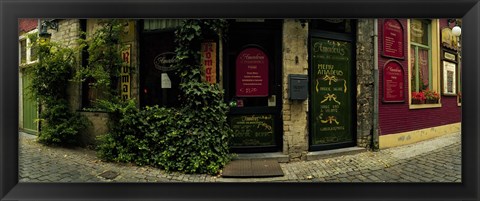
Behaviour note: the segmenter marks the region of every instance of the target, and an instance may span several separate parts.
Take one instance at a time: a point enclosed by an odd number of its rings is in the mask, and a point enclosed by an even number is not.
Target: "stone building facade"
[[[281,128],[276,128],[276,138],[281,139],[275,146],[277,148],[266,151],[280,153],[288,157],[288,160],[306,160],[309,152],[311,152],[309,132],[310,127],[309,106],[309,100],[289,100],[289,82],[288,78],[291,74],[308,76],[310,71],[309,51],[310,35],[308,21],[287,19],[272,23],[276,27],[274,32],[280,36],[278,41],[272,42],[275,48],[280,48],[278,57],[280,62],[274,67],[280,72],[281,80],[280,84],[281,92],[278,96],[283,98],[277,101],[282,105],[276,106],[279,110]],[[353,128],[356,133],[355,145],[359,147],[369,147],[371,136],[372,103],[369,98],[372,90],[372,78],[367,76],[372,75],[373,64],[370,62],[373,52],[364,50],[373,47],[371,39],[373,20],[360,20],[354,24],[357,33],[354,47],[357,68],[352,70],[356,76],[357,96],[356,110],[359,110],[355,119],[359,119],[356,124],[358,128]],[[131,20],[125,27],[124,44],[130,45],[131,65],[134,69],[131,73],[131,98],[142,100],[141,71],[142,56],[139,55],[142,43],[142,35],[141,27],[145,26],[143,20]],[[95,136],[107,132],[107,113],[87,111],[83,110],[82,96],[86,96],[84,88],[89,86],[73,83],[69,83],[70,100],[73,110],[77,110],[88,117],[92,123],[91,127],[85,134],[84,140],[88,143],[92,143]],[[95,19],[82,20],[76,19],[58,20],[58,29],[50,29],[51,41],[60,42],[74,49],[77,45],[76,40],[81,37],[81,32],[86,32],[87,36],[94,31],[98,23]],[[231,45],[220,43],[217,54],[219,62],[218,68],[219,82],[227,89],[229,84],[223,82],[233,82],[227,78],[224,69],[229,67],[225,53]],[[241,26],[250,26],[254,27],[262,24],[263,20],[255,22],[240,22]],[[254,152],[262,152],[262,149],[258,149]],[[78,61],[82,61],[81,54]]]
[[[226,41],[219,39],[207,42],[215,47],[217,83],[226,91],[225,101],[234,105],[230,113],[231,123],[240,136],[233,147],[236,152],[262,153],[269,152],[278,153],[289,161],[315,159],[315,154],[325,150],[345,148],[359,150],[378,148],[378,135],[386,135],[379,128],[384,128],[381,123],[376,107],[380,103],[380,116],[384,115],[389,105],[381,103],[382,91],[377,91],[382,82],[378,76],[377,68],[381,72],[382,67],[374,62],[382,50],[377,47],[381,39],[381,20],[369,19],[351,20],[347,19],[305,20],[292,19],[276,20],[252,19],[230,20],[231,29],[225,37]],[[137,99],[139,108],[151,104],[170,105],[168,94],[175,93],[175,77],[165,71],[159,72],[155,70],[161,68],[159,61],[168,61],[167,55],[174,51],[173,31],[179,20],[131,20],[125,24],[123,44],[129,46],[130,66],[132,67],[129,92],[131,98]],[[107,114],[100,112],[85,111],[83,103],[87,85],[78,85],[70,83],[71,101],[73,109],[85,114],[94,125],[85,133],[84,141],[92,143],[97,135],[107,132]],[[245,96],[238,86],[243,84],[241,62],[247,62],[238,55],[255,53],[260,58],[268,57],[254,62],[266,62],[268,73],[262,75],[260,71],[250,71],[245,73],[262,78],[269,78],[267,82],[258,81],[257,85],[262,85],[268,93]],[[58,20],[58,30],[49,30],[52,40],[74,47],[82,31],[92,33],[98,23],[95,19],[82,20],[74,19]],[[292,76],[306,79],[303,85],[296,86],[300,90],[306,90],[307,98],[293,99]],[[163,74],[167,74],[170,78],[173,89],[163,89],[160,85]],[[271,126],[270,130],[256,130],[243,126],[250,124]],[[324,56],[315,49],[332,51],[330,56]],[[329,130],[340,132],[343,138],[330,135]],[[268,138],[250,137],[262,132]],[[323,66],[331,70],[322,71]],[[341,57],[333,54],[342,53]],[[338,74],[321,74],[325,72]]]

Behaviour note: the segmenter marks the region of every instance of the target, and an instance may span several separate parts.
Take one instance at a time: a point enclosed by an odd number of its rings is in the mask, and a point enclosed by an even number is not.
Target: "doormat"
[[[275,159],[247,159],[245,160],[234,160],[227,164],[224,168],[222,172],[222,177],[241,177],[245,178],[246,177],[250,178],[255,177],[278,177],[285,176],[277,160]]]

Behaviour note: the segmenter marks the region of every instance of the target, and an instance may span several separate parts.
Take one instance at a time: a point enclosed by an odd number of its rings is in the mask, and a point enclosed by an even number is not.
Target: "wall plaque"
[[[456,60],[456,55],[448,52],[444,52],[444,58],[448,60],[456,62],[457,58]]]
[[[405,102],[404,77],[404,71],[402,65],[398,61],[392,60],[387,61],[383,70],[383,102]]]
[[[456,64],[451,62],[445,61],[443,61],[443,88],[443,95],[448,95],[455,96],[457,95],[456,88]]]
[[[255,47],[245,49],[239,53],[236,59],[236,97],[264,97],[268,96],[268,77],[269,61],[268,57],[264,51]]]
[[[394,19],[385,19],[383,25],[383,56],[388,57],[390,57],[400,59],[404,59],[404,33],[402,25],[398,20]]]

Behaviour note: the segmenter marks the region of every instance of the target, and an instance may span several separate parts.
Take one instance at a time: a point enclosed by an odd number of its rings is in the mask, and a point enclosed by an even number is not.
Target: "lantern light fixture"
[[[51,35],[52,34],[48,33],[48,29],[56,29],[54,30],[58,31],[58,24],[56,20],[54,19],[44,19],[46,20],[41,20],[40,23],[39,36],[42,37],[50,37]]]

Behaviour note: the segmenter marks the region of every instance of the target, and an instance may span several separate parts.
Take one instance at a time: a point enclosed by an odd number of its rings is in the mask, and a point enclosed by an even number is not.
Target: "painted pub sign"
[[[131,98],[130,97],[131,86],[130,82],[131,76],[130,77],[131,59],[131,46],[129,43],[121,53],[122,63],[122,67],[120,75],[121,79],[121,97],[124,101]]]
[[[404,59],[404,49],[403,51],[404,45],[404,34],[402,25],[398,20],[394,19],[385,19],[383,25],[383,40],[382,38],[383,46],[383,56],[388,57],[400,59]]]
[[[217,82],[216,79],[217,64],[216,61],[217,56],[216,47],[216,43],[211,41],[209,41],[201,43],[201,54],[202,76],[202,80],[208,83],[213,84]]]
[[[251,115],[233,115],[229,118],[231,128],[235,131],[235,135],[231,143],[232,147],[253,146],[275,146],[274,121],[273,115],[267,114],[253,114]]]
[[[312,77],[311,81],[312,95],[312,138],[312,145],[320,145],[340,143],[348,143],[353,141],[353,136],[351,133],[352,117],[352,95],[350,87],[351,85],[351,76],[352,58],[351,54],[352,48],[351,42],[340,41],[328,39],[316,38],[312,38],[311,48],[312,68]]]
[[[393,60],[389,60],[385,65],[383,72],[383,102],[405,102],[404,77],[404,71],[402,65],[397,61]]]
[[[236,97],[264,97],[268,96],[268,78],[269,60],[267,55],[262,49],[255,47],[245,49],[239,53],[236,59]]]

